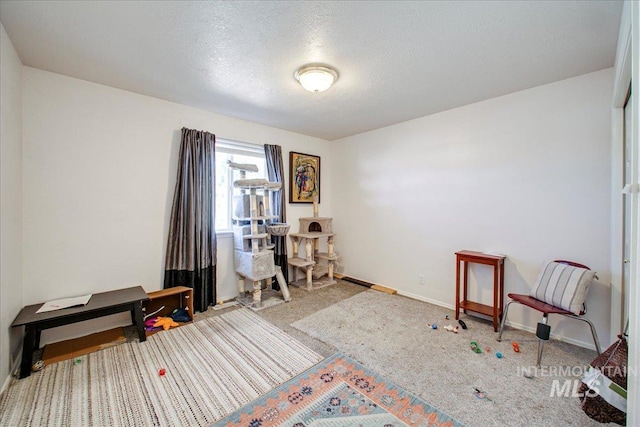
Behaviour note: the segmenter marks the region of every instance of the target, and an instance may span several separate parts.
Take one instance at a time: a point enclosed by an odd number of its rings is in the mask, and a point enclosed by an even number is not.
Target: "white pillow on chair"
[[[595,276],[595,272],[584,268],[576,267],[552,261],[546,263],[542,269],[530,294],[533,297],[544,302],[571,312],[580,316],[587,295],[588,289]]]

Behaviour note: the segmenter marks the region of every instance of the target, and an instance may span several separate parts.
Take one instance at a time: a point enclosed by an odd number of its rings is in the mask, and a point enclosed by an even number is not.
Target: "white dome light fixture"
[[[310,64],[302,67],[296,71],[294,75],[304,89],[308,91],[317,93],[325,91],[331,87],[338,78],[338,74],[337,71],[327,66],[316,64]]]

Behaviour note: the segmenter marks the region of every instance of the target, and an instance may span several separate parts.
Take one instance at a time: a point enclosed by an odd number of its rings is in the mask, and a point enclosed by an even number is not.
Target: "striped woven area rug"
[[[160,332],[148,338],[146,342],[133,341],[83,356],[79,365],[71,359],[48,366],[42,371],[21,380],[14,379],[0,398],[0,426],[207,426],[319,362],[323,358],[248,309],[244,308],[172,330]],[[165,369],[165,375],[160,375],[160,369]]]

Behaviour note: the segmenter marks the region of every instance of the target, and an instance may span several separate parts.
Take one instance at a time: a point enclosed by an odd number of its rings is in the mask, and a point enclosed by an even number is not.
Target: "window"
[[[216,138],[216,205],[215,210],[216,222],[215,227],[217,232],[228,231],[232,229],[233,195],[240,195],[240,190],[233,187],[233,181],[240,178],[240,171],[229,168],[227,164],[228,159],[236,163],[251,164],[255,164],[258,168],[258,172],[247,172],[245,177],[249,179],[262,178],[267,179],[266,164],[263,146]]]

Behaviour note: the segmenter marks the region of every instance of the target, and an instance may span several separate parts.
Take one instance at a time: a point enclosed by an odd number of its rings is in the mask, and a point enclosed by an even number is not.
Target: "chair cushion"
[[[590,285],[595,275],[593,271],[583,268],[576,267],[552,261],[546,263],[543,267],[530,294],[533,297],[546,303],[561,308],[577,315],[580,315]]]

